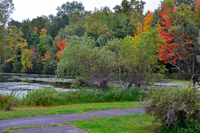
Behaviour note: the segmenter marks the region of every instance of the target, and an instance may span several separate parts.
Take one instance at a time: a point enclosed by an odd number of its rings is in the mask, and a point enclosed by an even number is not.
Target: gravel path
[[[18,118],[6,120],[0,120],[0,132],[1,132],[11,127],[16,127],[35,126],[45,126],[55,124],[61,124],[63,123],[75,121],[92,119],[100,117],[111,117],[118,116],[129,115],[139,113],[144,113],[144,109],[142,108],[131,108],[129,109],[114,109],[98,111],[90,111],[85,113],[87,114],[71,114],[51,115],[47,115],[30,117],[22,118]],[[65,125],[67,126],[51,127],[47,127],[36,129],[24,129],[20,130],[12,131],[12,133],[56,133],[64,133],[62,132],[69,133],[85,133],[85,131],[81,131],[70,125]]]

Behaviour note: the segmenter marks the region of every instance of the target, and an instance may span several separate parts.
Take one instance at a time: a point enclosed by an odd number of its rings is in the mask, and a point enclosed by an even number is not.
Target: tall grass
[[[6,95],[0,94],[0,110],[10,110],[11,108],[11,106],[16,105],[17,101],[18,101],[16,97],[14,97],[11,93],[10,95]]]
[[[45,89],[40,89],[29,92],[29,94],[21,99],[17,99],[12,96],[13,97],[9,96],[0,95],[0,106],[4,107],[8,105],[7,104],[11,106],[15,105],[17,106],[21,105],[36,106],[54,106],[78,103],[89,103],[110,102],[118,102],[133,101],[137,101],[142,100],[146,97],[144,93],[140,93],[140,91],[144,90],[145,91],[150,90],[146,88],[123,89],[111,89],[107,91],[103,91],[94,89],[85,89],[83,88],[79,90],[75,91],[64,92],[62,91],[56,91],[55,89],[51,88],[47,88]],[[3,100],[3,99],[7,99],[8,100]]]
[[[86,89],[82,89],[75,91],[65,92],[61,91],[57,91],[51,88],[47,88],[45,89],[41,89],[30,92],[27,96],[22,99],[23,104],[25,105],[38,106],[36,105],[43,106],[50,106],[61,105],[77,103],[87,103],[106,102],[115,102],[132,101],[136,101],[143,100],[145,97],[146,96],[142,93],[139,92],[142,90],[150,90],[148,89],[142,88],[144,89],[139,88],[129,89],[113,89],[106,91],[96,90]]]

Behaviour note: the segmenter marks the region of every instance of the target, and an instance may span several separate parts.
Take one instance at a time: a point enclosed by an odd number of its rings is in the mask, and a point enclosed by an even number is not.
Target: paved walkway
[[[51,115],[47,115],[30,117],[22,118],[18,118],[6,120],[0,120],[0,132],[4,131],[11,127],[16,127],[35,126],[45,126],[55,124],[61,124],[63,123],[75,121],[92,119],[100,117],[111,117],[118,116],[129,115],[139,113],[144,113],[144,109],[142,108],[130,108],[128,109],[114,109],[98,111],[90,111],[85,113],[87,114],[71,114]],[[47,127],[36,129],[24,129],[20,130],[12,131],[12,133],[65,133],[86,133],[85,131],[79,130],[74,127],[70,125],[65,125],[67,126],[51,127]]]

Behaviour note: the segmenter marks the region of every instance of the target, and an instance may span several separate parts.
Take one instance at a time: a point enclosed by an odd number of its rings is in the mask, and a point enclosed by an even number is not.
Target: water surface
[[[56,78],[56,76],[54,75],[47,75],[31,74],[27,74],[9,73],[0,73],[0,93],[9,94],[11,93],[15,95],[20,97],[27,94],[30,91],[37,89],[42,89],[47,87],[51,87],[57,89],[55,90],[64,91],[70,91],[73,89],[69,89],[71,84],[73,81],[73,79],[66,79]]]

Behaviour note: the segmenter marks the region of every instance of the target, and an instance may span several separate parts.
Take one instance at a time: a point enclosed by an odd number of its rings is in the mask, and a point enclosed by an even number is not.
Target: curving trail
[[[143,108],[130,108],[128,109],[114,109],[98,111],[91,111],[87,112],[84,114],[71,114],[51,115],[47,115],[30,117],[22,118],[18,118],[6,120],[0,120],[0,132],[6,130],[11,127],[19,127],[38,126],[46,126],[54,124],[60,124],[68,122],[83,120],[94,119],[100,117],[111,117],[118,116],[129,115],[139,113],[143,113],[145,112]],[[69,133],[85,133],[85,131],[79,130],[74,127],[70,125],[64,125],[66,126],[50,127],[46,127],[34,129],[24,129],[20,130],[12,131],[12,133],[48,133],[52,132],[51,133],[57,132],[55,133],[64,133],[62,132]]]

